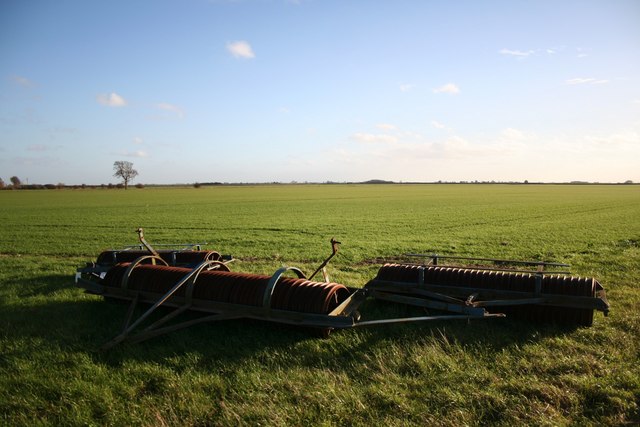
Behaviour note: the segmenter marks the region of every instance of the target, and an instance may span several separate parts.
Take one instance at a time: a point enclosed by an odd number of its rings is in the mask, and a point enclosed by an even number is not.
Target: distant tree
[[[16,188],[20,188],[21,184],[21,180],[16,176],[12,176],[10,179],[11,182],[13,187]]]
[[[121,178],[123,180],[125,191],[128,187],[129,181],[136,177],[138,173],[133,167],[133,163],[126,161],[115,161],[113,167],[115,172],[113,176],[117,178]]]
[[[0,189],[4,189],[6,185],[5,184],[5,183],[1,177],[0,180]]]
[[[626,179],[625,184],[633,184],[633,181],[631,180],[627,180]]]

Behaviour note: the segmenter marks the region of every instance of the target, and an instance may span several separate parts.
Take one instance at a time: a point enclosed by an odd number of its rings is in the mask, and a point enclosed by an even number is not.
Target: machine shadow
[[[50,275],[15,282],[17,297],[26,299],[24,304],[7,304],[0,301],[0,318],[6,326],[5,336],[10,337],[36,339],[40,346],[85,352],[96,362],[116,367],[128,361],[154,362],[163,365],[169,358],[196,352],[207,368],[224,366],[228,369],[242,369],[242,364],[249,359],[259,362],[264,359],[289,367],[307,367],[328,366],[334,369],[344,369],[342,361],[356,359],[383,346],[392,345],[419,345],[430,337],[470,348],[479,347],[491,352],[538,341],[546,337],[570,334],[576,328],[554,325],[532,324],[506,318],[502,319],[435,321],[387,325],[333,331],[328,338],[321,338],[318,330],[247,319],[217,321],[200,324],[135,344],[123,343],[108,351],[101,351],[100,347],[122,332],[123,324],[129,304],[104,301],[101,297],[83,294],[79,288],[76,295],[70,288],[68,276]],[[379,305],[376,301],[375,314],[390,317],[412,316],[411,308],[389,304]],[[180,321],[198,318],[198,314],[186,312],[175,318]],[[269,358],[274,354],[283,356],[281,362]],[[167,309],[160,309],[156,317],[168,313]],[[143,313],[143,308],[138,308],[134,319]],[[57,298],[56,293],[64,291],[64,298]]]
[[[577,328],[552,324],[535,324],[507,318],[495,318],[483,320],[456,320],[407,323],[338,330],[333,331],[328,338],[321,337],[320,331],[314,328],[293,326],[248,319],[228,320],[201,324],[134,344],[125,343],[105,352],[96,351],[95,355],[101,362],[115,366],[131,360],[161,363],[169,358],[190,353],[197,353],[205,365],[211,368],[223,366],[227,369],[241,368],[246,360],[250,360],[270,366],[276,365],[289,368],[302,367],[328,367],[335,370],[349,370],[343,361],[356,360],[385,346],[421,345],[431,340],[446,341],[448,345],[456,345],[468,349],[481,348],[483,352],[499,352],[506,349],[536,342],[549,337],[557,337],[572,333]],[[379,307],[378,314],[393,316],[404,315],[416,315],[403,307]],[[106,338],[107,341],[122,330],[111,325],[109,329],[115,334]],[[121,305],[120,314],[124,317],[127,308]],[[193,314],[185,313],[182,320],[192,318]],[[280,355],[281,359],[274,361],[273,355]],[[104,343],[92,343],[94,347]],[[119,325],[123,317],[118,317]]]

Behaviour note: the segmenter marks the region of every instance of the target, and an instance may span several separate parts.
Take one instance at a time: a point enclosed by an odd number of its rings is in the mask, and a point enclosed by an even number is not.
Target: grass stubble
[[[9,425],[453,425],[604,425],[640,424],[640,293],[637,282],[640,265],[640,193],[637,186],[328,185],[191,188],[150,188],[139,190],[0,191],[0,424]],[[282,265],[297,265],[309,273],[330,252],[328,241],[333,235],[344,243],[330,267],[332,280],[359,287],[376,274],[377,264],[368,261],[414,251],[418,252],[569,262],[575,275],[597,277],[606,288],[613,309],[607,319],[597,312],[592,328],[576,328],[530,324],[503,319],[468,322],[434,322],[337,331],[325,341],[302,329],[245,320],[206,324],[134,345],[123,345],[105,353],[97,348],[118,333],[127,306],[107,303],[72,286],[74,270],[104,249],[135,243],[135,228],[145,226],[147,239],[155,243],[209,241],[209,248],[236,255],[234,270],[270,274]],[[371,303],[362,310],[388,316],[417,314],[408,308]]]

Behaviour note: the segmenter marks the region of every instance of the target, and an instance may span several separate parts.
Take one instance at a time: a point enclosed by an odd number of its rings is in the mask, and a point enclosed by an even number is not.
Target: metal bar
[[[495,271],[517,273],[542,274],[547,275],[554,274],[558,274],[569,275],[572,273],[569,271],[545,271],[541,272],[538,270],[508,269],[504,268],[485,267],[475,266],[467,266],[447,265],[443,265],[439,264],[437,265],[433,265],[433,267],[448,268],[455,268],[459,269],[462,268],[475,270],[490,271]],[[408,265],[413,265],[411,264],[405,264]],[[432,265],[428,265],[428,267]]]
[[[134,329],[139,325],[154,311],[168,299],[181,287],[208,265],[212,261],[204,261],[197,267],[190,272],[178,282],[165,294],[159,299],[131,325],[126,328],[120,335],[114,339],[115,343],[114,345],[123,340]],[[128,278],[126,276],[123,281]]]
[[[363,321],[354,324],[354,327],[359,327],[384,324],[401,323],[438,320],[455,320],[478,319],[483,319],[495,317],[505,317],[505,314],[488,314],[488,313],[483,316],[465,315],[452,315],[430,316],[415,317],[405,318],[387,319]]]
[[[182,329],[187,327],[206,322],[216,321],[237,319],[242,317],[229,312],[228,314],[217,314],[206,316],[163,328],[146,331],[129,337],[126,342],[137,343],[162,335]]]
[[[134,268],[141,264],[144,260],[150,260],[154,266],[158,260],[167,267],[168,265],[161,257],[154,255],[148,255],[144,256],[138,258],[132,262],[130,264],[125,271],[123,275],[123,278],[121,283],[121,287],[125,290],[128,286],[128,280]]]
[[[540,265],[547,266],[570,267],[570,264],[549,262],[537,261],[506,260],[502,259],[487,258],[477,257],[471,257],[451,256],[432,254],[421,254],[409,253],[403,255],[411,257],[417,257],[430,258],[432,257],[444,259],[470,260],[489,261],[500,263],[520,264],[527,265],[533,265],[538,266]]]
[[[185,304],[184,306],[178,308],[173,311],[145,328],[144,331],[149,331],[153,330],[182,313],[189,309],[189,305]]]
[[[311,279],[328,264],[328,263],[337,253],[341,242],[336,241],[335,238],[331,238],[330,242],[332,246],[332,254],[327,258],[323,261],[323,262],[309,278],[309,280],[313,280]]]
[[[448,286],[428,284],[424,288],[435,292],[442,293],[462,298],[466,298],[471,294],[477,293],[487,299],[494,299],[513,298],[514,300],[532,298],[540,298],[541,296],[548,301],[544,305],[550,305],[577,308],[589,308],[601,311],[608,311],[609,307],[608,303],[599,297],[576,296],[552,294],[536,294],[535,292],[513,291],[467,287],[463,285],[457,286]],[[371,286],[370,284],[402,285],[402,283],[374,279],[366,286]],[[413,290],[410,292],[417,292],[417,290]]]
[[[195,311],[211,313],[234,313],[240,317],[265,320],[296,325],[319,326],[338,328],[350,327],[353,323],[353,318],[346,316],[332,316],[321,314],[299,312],[275,309],[270,309],[266,310],[262,307],[218,302],[209,300],[205,300],[193,299],[190,310]],[[104,295],[122,299],[129,300],[134,297],[133,291],[129,291],[110,287]],[[152,303],[158,300],[163,294],[144,292],[138,292],[140,295],[140,302],[148,303]],[[185,303],[185,297],[173,296],[162,305],[168,307],[182,307]]]
[[[404,304],[433,309],[435,310],[446,311],[457,313],[462,313],[477,316],[482,316],[486,313],[483,308],[458,304],[449,304],[442,302],[419,298],[377,291],[374,291],[372,296],[377,299]]]
[[[429,285],[424,284],[417,288],[415,284],[408,286],[403,286],[400,290],[398,287],[369,282],[365,288],[395,293],[399,291],[401,292],[414,294],[454,304],[464,305],[465,303],[463,300],[439,293],[426,290],[424,287]]]
[[[127,329],[130,323],[139,299],[139,294],[136,294],[136,295],[133,299],[130,304],[126,315],[125,316],[125,320],[123,324],[123,331]]]
[[[353,312],[357,310],[362,303],[366,299],[368,295],[368,291],[365,289],[359,289],[354,292],[337,307],[333,311],[329,313],[329,316],[350,316]]]
[[[157,257],[159,257],[159,255],[153,247],[144,239],[143,230],[141,227],[136,230],[137,234],[138,232],[139,239],[140,241],[151,254]]]
[[[305,278],[304,273],[299,269],[295,267],[282,267],[275,272],[270,279],[265,289],[263,296],[263,309],[269,309],[271,305],[271,300],[273,293],[275,287],[278,281],[283,274],[288,271],[292,271],[300,278]]]
[[[206,242],[201,243],[183,243],[185,244],[175,243],[163,244],[157,243],[153,245],[156,247],[172,247],[176,248],[180,247],[187,248],[191,248],[195,247],[197,248],[202,245],[203,246],[209,244]],[[134,248],[138,248],[142,249],[141,244],[132,245],[124,246],[123,250],[133,249]],[[176,249],[176,251],[182,251],[185,249]]]
[[[503,306],[526,305],[532,305],[530,304],[543,305],[550,301],[546,298],[529,298],[527,299],[501,300],[471,302],[470,305],[474,307],[494,307]]]

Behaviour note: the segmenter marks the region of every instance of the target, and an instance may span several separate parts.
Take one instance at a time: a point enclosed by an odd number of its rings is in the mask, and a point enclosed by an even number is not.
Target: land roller
[[[140,244],[122,249],[101,252],[96,261],[76,270],[76,284],[92,294],[103,295],[105,299],[129,301],[122,332],[101,347],[106,350],[124,342],[138,342],[204,322],[246,318],[307,327],[326,337],[331,330],[396,323],[438,320],[510,318],[531,322],[552,323],[575,326],[592,326],[595,309],[607,315],[609,308],[604,289],[596,279],[572,276],[568,271],[549,271],[548,268],[567,268],[567,264],[458,257],[432,254],[406,254],[404,262],[385,263],[379,269],[376,276],[361,287],[350,287],[330,281],[326,269],[328,262],[337,254],[340,243],[331,238],[332,252],[309,278],[297,267],[282,267],[271,275],[231,272],[232,257],[201,249],[202,244],[172,245],[171,249],[156,250],[144,239],[143,230],[138,228]],[[425,308],[425,315],[399,318],[366,319],[363,303],[369,299]],[[180,315],[187,311],[202,313],[198,316],[179,321]],[[312,280],[322,271],[323,281]],[[463,261],[474,263],[466,267],[457,264]],[[134,320],[135,311],[143,312]]]

